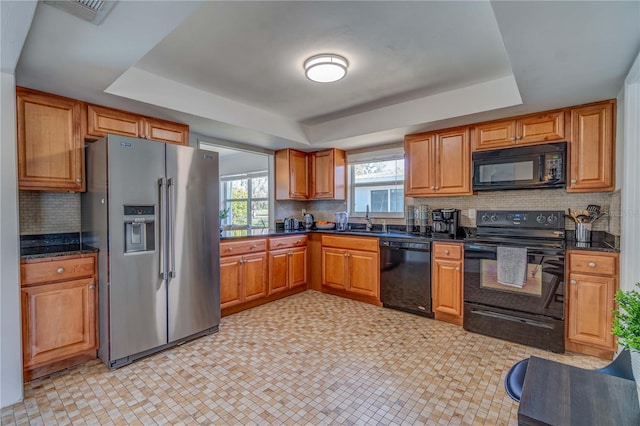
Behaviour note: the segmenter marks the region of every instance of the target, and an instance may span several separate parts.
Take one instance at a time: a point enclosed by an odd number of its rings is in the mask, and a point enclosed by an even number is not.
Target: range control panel
[[[517,227],[543,229],[564,229],[564,211],[515,211],[511,210],[507,211],[493,210],[487,211],[477,211],[477,226],[506,227],[512,228]]]

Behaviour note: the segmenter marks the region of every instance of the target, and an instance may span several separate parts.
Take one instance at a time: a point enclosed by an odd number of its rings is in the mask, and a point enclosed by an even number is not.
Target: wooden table
[[[635,381],[628,380],[532,356],[529,361],[518,411],[518,425],[577,425],[581,426],[594,425],[640,425],[640,409]]]

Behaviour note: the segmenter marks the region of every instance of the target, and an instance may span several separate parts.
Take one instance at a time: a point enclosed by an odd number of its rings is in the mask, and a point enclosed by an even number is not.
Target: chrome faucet
[[[366,208],[366,212],[365,216],[366,220],[366,231],[369,232],[372,230],[373,226],[372,219],[370,215],[369,205],[367,203]]]

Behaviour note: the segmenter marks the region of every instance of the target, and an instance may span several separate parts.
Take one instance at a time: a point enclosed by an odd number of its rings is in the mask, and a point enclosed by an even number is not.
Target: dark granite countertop
[[[399,239],[407,239],[425,241],[441,241],[464,242],[465,238],[461,237],[452,238],[445,235],[431,234],[405,233],[401,228],[390,228],[388,232],[381,232],[381,230],[376,228],[372,231],[367,231],[358,224],[346,231],[328,230],[321,230],[313,229],[308,231],[306,230],[288,231],[269,229],[259,229],[226,231],[221,234],[221,240],[228,240],[244,238],[261,237],[269,237],[304,234],[312,232],[314,233],[344,235],[362,236],[382,238]],[[566,230],[566,250],[585,250],[607,252],[620,252],[616,237],[604,231],[594,231],[592,234],[592,241],[589,243],[579,243],[575,241],[575,232],[571,230]],[[465,228],[466,232],[475,233],[475,228]]]
[[[20,237],[20,251],[21,259],[32,259],[41,258],[84,254],[91,253],[97,253],[98,249],[81,243],[79,233],[60,233],[57,234],[24,235]]]

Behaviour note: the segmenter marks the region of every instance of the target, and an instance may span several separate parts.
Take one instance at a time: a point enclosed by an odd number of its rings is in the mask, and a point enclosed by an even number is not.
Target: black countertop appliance
[[[446,208],[448,209],[434,209],[432,212],[432,231],[435,237],[443,237],[454,238],[460,236],[464,236],[464,232],[460,224],[460,210]]]

